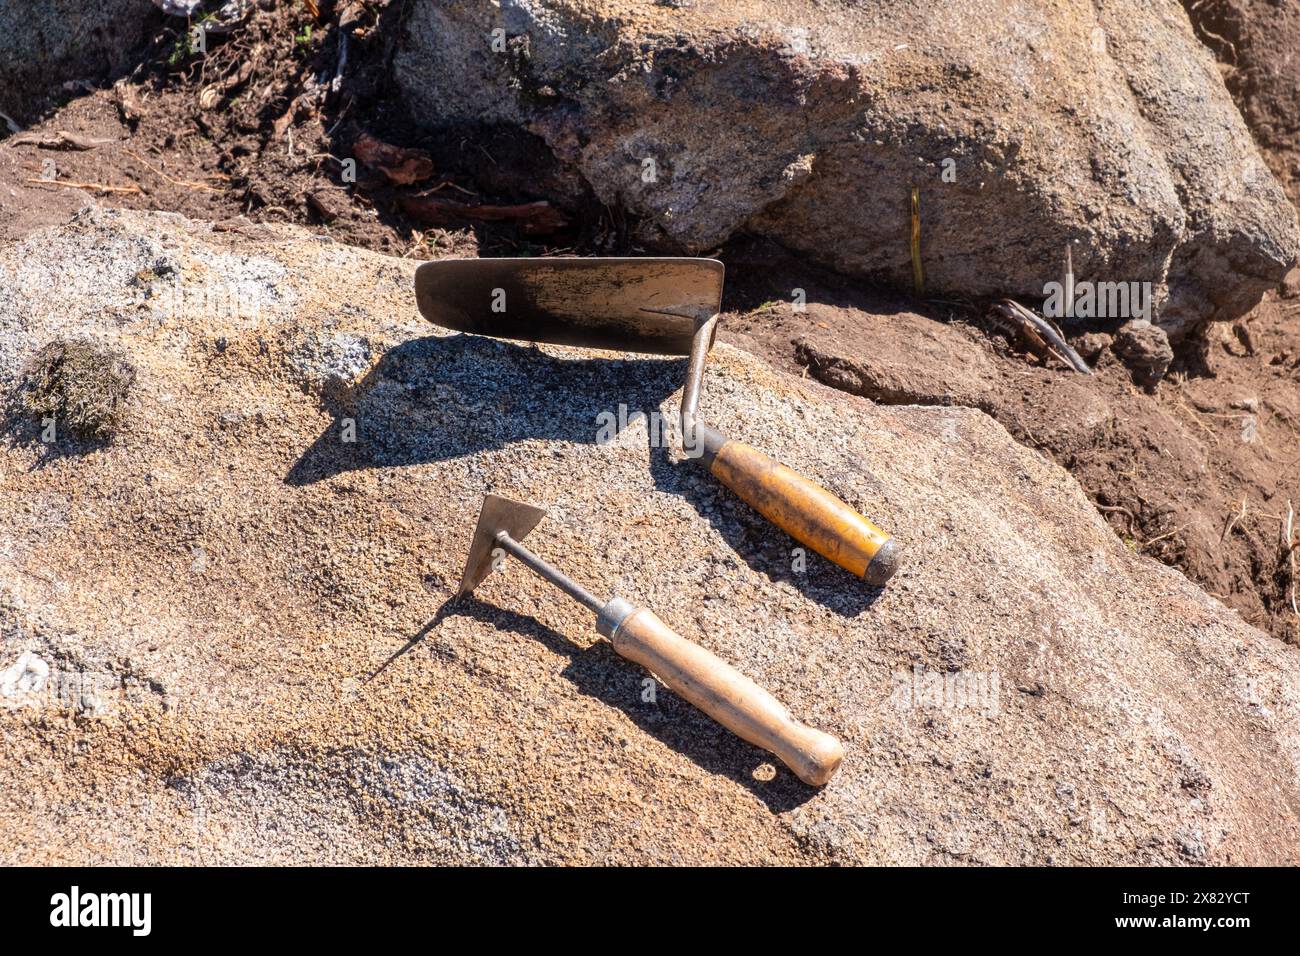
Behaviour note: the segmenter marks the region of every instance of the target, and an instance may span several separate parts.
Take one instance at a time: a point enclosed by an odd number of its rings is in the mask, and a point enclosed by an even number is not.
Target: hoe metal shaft
[[[517,558],[541,578],[556,586],[595,613],[599,614],[606,603],[597,598],[570,577],[514,539],[505,531],[500,531],[495,536],[494,541],[507,552]]]

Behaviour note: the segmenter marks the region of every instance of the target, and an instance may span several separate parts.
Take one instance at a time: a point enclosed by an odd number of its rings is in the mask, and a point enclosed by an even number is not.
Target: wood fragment
[[[393,183],[399,185],[408,185],[428,179],[434,174],[434,166],[431,156],[423,150],[396,146],[382,141],[366,133],[362,133],[353,143],[353,153],[356,158],[367,165],[377,168]]]
[[[432,225],[440,226],[468,221],[482,221],[515,222],[525,234],[547,234],[565,228],[568,224],[568,219],[548,202],[542,201],[512,205],[472,205],[434,196],[401,196],[398,202],[403,211],[414,218]]]
[[[113,98],[122,122],[128,126],[134,128],[143,116],[144,112],[132,86],[126,79],[114,83],[113,90]]]
[[[33,146],[44,149],[72,151],[88,151],[115,141],[103,138],[95,139],[64,131],[59,131],[52,135],[42,135],[31,133],[15,136],[10,142],[15,146]]]
[[[1063,335],[1055,325],[1009,298],[992,303],[987,314],[992,323],[1020,340],[1031,351],[1045,361],[1050,356],[1054,356],[1080,373],[1092,375],[1092,369],[1065,340]]]
[[[77,182],[64,180],[53,180],[37,178],[28,178],[26,182],[36,184],[73,188],[104,193],[125,194],[142,194],[142,190],[138,185],[124,186],[119,186],[107,184]]]
[[[284,137],[298,117],[300,112],[304,108],[303,96],[299,96],[292,100],[287,110],[272,122],[273,138],[278,139]]]
[[[329,222],[338,218],[339,213],[325,193],[318,191],[306,191],[303,196],[304,201],[308,208],[318,216],[323,222]]]

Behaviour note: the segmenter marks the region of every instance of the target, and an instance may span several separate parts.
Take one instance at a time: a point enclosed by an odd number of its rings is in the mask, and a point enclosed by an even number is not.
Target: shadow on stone
[[[397,653],[404,653],[429,634],[448,616],[466,616],[500,630],[527,637],[570,659],[562,672],[582,693],[623,711],[639,728],[685,756],[710,773],[722,774],[745,786],[775,812],[792,810],[816,796],[818,790],[801,782],[777,758],[739,738],[667,688],[656,684],[655,702],[642,701],[643,681],[649,674],[635,664],[620,657],[607,641],[601,640],[584,649],[530,615],[517,613],[482,601],[471,595],[446,601],[430,622]],[[779,768],[773,780],[759,780],[754,772],[766,763]]]
[[[459,458],[530,439],[595,444],[600,426],[596,416],[623,403],[634,409],[655,409],[681,384],[682,361],[653,359],[563,359],[532,347],[479,336],[457,335],[416,339],[390,350],[349,394],[325,398],[334,420],[284,477],[287,483],[297,486],[312,484],[344,472],[374,467],[397,467]]]

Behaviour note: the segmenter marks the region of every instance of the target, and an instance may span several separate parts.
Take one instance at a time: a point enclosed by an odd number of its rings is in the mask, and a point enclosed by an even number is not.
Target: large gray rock
[[[1227,86],[1270,165],[1295,203],[1300,203],[1300,0],[1219,0],[1215,3],[1181,0],[1202,40],[1214,51],[1220,62]]]
[[[0,0],[0,110],[15,118],[26,117],[29,109],[43,99],[49,87],[64,80],[100,78],[125,65],[129,53],[147,37],[147,31],[156,24],[160,14],[150,0]],[[7,132],[0,121],[0,136]]]
[[[139,368],[121,433],[105,448],[0,443],[0,798],[0,862],[499,862],[1300,863],[1300,653],[1248,626],[1177,573],[1129,551],[1104,524],[1073,479],[972,408],[877,407],[719,345],[709,365],[706,408],[717,425],[781,455],[899,533],[911,559],[882,594],[815,558],[797,571],[791,542],[691,465],[676,462],[635,426],[609,446],[595,444],[600,410],[674,410],[684,363],[442,334],[417,315],[411,288],[413,265],[279,228],[252,239],[160,214],[93,212],[0,249],[0,390],[44,340],[71,334],[116,344]],[[472,600],[450,605],[480,500],[490,490],[552,509],[529,542],[593,589],[641,602],[775,692],[801,718],[842,738],[848,757],[831,785],[814,792],[684,704],[595,638],[590,614],[513,564],[487,579]]]
[[[913,184],[921,190],[921,252],[930,291],[1041,297],[1045,283],[1059,278],[1064,247],[1072,242],[1079,279],[1153,282],[1159,319],[1175,339],[1203,320],[1240,315],[1281,278],[1300,248],[1295,214],[1258,154],[1207,50],[1198,42],[1177,0],[1042,5],[990,0],[945,4],[942,14],[915,0],[849,5],[786,0],[650,5],[630,0],[517,1],[414,0],[394,59],[396,78],[418,123],[481,121],[526,127],[589,182],[600,201],[631,214],[645,242],[705,253],[741,230],[762,233],[839,270],[911,287],[909,204]],[[955,182],[942,179],[949,159]]]

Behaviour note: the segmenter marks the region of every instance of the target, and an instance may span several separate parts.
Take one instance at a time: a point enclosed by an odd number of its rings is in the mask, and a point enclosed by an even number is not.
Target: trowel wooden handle
[[[727,439],[718,432],[705,436],[705,459],[712,474],[768,519],[805,545],[873,585],[882,586],[898,568],[901,549],[894,539],[829,491],[743,442]]]
[[[843,748],[835,737],[795,721],[783,705],[762,688],[710,652],[675,633],[652,612],[643,608],[633,611],[616,629],[610,639],[619,654],[651,670],[670,688],[738,736],[778,756],[802,781],[815,786],[825,785],[843,760]]]

